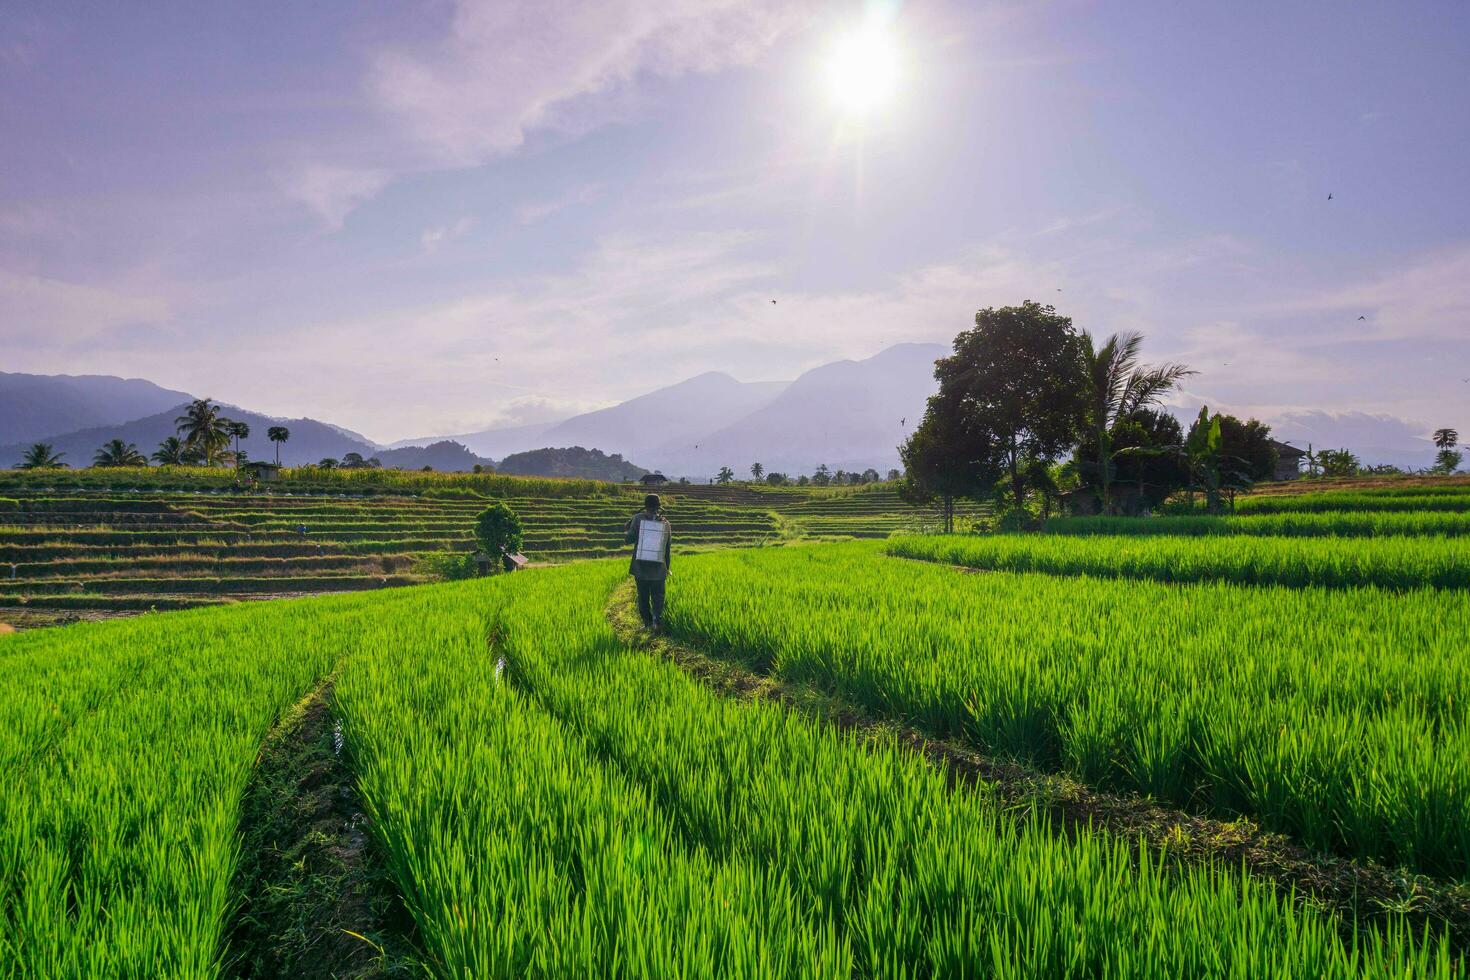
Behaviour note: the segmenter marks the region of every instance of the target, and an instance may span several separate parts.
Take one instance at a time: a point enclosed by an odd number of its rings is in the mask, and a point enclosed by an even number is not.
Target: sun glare
[[[830,96],[835,104],[845,113],[856,116],[865,116],[881,109],[892,101],[898,81],[898,57],[892,38],[878,26],[872,26],[838,40],[830,52],[826,67],[826,77]]]

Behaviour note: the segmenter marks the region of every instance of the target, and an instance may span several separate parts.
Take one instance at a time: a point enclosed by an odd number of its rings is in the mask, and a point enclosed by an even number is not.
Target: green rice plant
[[[1458,487],[1458,492],[1444,492],[1383,494],[1358,491],[1332,491],[1319,493],[1250,495],[1237,498],[1235,512],[1246,514],[1267,513],[1318,513],[1336,511],[1429,511],[1470,512],[1470,490]]]
[[[438,972],[452,976],[676,975],[681,976],[1199,976],[1455,974],[1461,969],[1434,936],[1419,946],[1393,921],[1344,940],[1332,917],[1298,909],[1233,868],[1169,868],[1145,851],[1086,832],[1053,836],[1039,819],[1017,822],[1001,815],[981,791],[948,785],[944,775],[893,742],[863,743],[767,703],[722,700],[662,661],[619,645],[603,616],[604,597],[622,573],[614,564],[581,566],[419,591],[353,649],[336,691],[346,739],[377,833]]]
[[[983,570],[1093,576],[1100,578],[1141,578],[1167,582],[1233,582],[1237,584],[1334,587],[1373,586],[1398,590],[1428,587],[1458,589],[1470,587],[1470,537],[1449,539],[1417,537],[1366,539],[1238,537],[1199,538],[1159,536],[1069,538],[1061,536],[999,535],[980,537],[906,537],[890,541],[885,550],[888,555],[954,564]]]
[[[1062,535],[1206,535],[1320,537],[1450,536],[1470,534],[1470,514],[1449,512],[1364,512],[1330,511],[1322,513],[1289,513],[1215,516],[1195,515],[1163,516],[1148,518],[1120,517],[1076,517],[1054,518],[1046,522],[1044,533]]]
[[[889,559],[869,544],[712,553],[681,562],[666,623],[675,635],[793,682],[833,691],[863,710],[1052,770],[1064,770],[1095,786],[1144,792],[1173,803],[1227,816],[1245,813],[1314,847],[1400,864],[1428,873],[1463,879],[1470,869],[1470,678],[1463,637],[1470,634],[1470,603],[1446,591],[1246,587],[1210,582],[1185,586],[998,572],[977,575],[938,565]]]
[[[0,797],[0,975],[47,977],[142,976],[202,977],[216,973],[229,907],[238,805],[262,738],[273,720],[331,667],[341,646],[342,607],[323,601],[309,605],[276,605],[179,613],[24,634],[0,646],[0,755],[5,791]]]

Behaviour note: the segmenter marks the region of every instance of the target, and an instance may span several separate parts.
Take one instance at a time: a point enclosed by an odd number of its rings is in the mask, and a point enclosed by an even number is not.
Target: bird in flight
[[[1366,320],[1366,316],[1364,315],[1360,315],[1357,319],[1360,321],[1362,321]]]
[[[1329,192],[1327,199],[1329,201],[1333,199],[1333,193]]]
[[[774,299],[772,299],[771,302],[774,305],[778,304],[776,303],[778,302]]]
[[[900,423],[903,427],[906,423],[906,417],[902,418],[901,417]]]

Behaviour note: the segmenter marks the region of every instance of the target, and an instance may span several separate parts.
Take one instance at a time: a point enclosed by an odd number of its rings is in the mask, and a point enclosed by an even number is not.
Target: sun
[[[841,111],[852,116],[867,116],[884,108],[894,99],[898,80],[898,52],[891,36],[876,24],[838,39],[830,50],[826,64],[826,80],[830,97]]]

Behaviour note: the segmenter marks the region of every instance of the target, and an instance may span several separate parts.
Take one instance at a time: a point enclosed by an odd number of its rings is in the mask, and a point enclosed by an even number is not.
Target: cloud
[[[420,237],[420,246],[426,254],[433,254],[444,243],[461,237],[469,231],[474,225],[474,219],[468,216],[462,216],[451,224],[424,229]]]
[[[1315,314],[1333,316],[1334,331],[1320,333],[1322,341],[1336,342],[1345,336],[1356,341],[1425,339],[1433,338],[1463,340],[1470,338],[1470,244],[1459,244],[1410,258],[1405,264],[1361,282],[1296,296],[1256,308],[1260,313]]]
[[[524,225],[532,224],[570,207],[590,203],[601,196],[602,189],[599,183],[585,183],[570,188],[562,194],[549,200],[524,204],[516,212],[518,223]]]
[[[167,319],[171,312],[171,304],[166,298],[0,270],[0,341],[13,348],[28,345],[45,349],[53,349],[91,338],[110,330]]]
[[[419,148],[442,166],[471,166],[520,147],[531,130],[543,127],[583,132],[605,120],[609,106],[587,104],[629,87],[640,75],[675,77],[752,63],[780,38],[810,22],[816,8],[812,0],[458,0],[446,36],[424,46],[380,49],[373,58],[367,87],[380,106],[398,120]]]
[[[359,169],[313,163],[302,166],[283,177],[284,189],[288,196],[305,205],[320,218],[329,229],[336,230],[342,227],[348,214],[359,205],[374,196],[390,182],[392,176],[388,171],[379,169]]]

